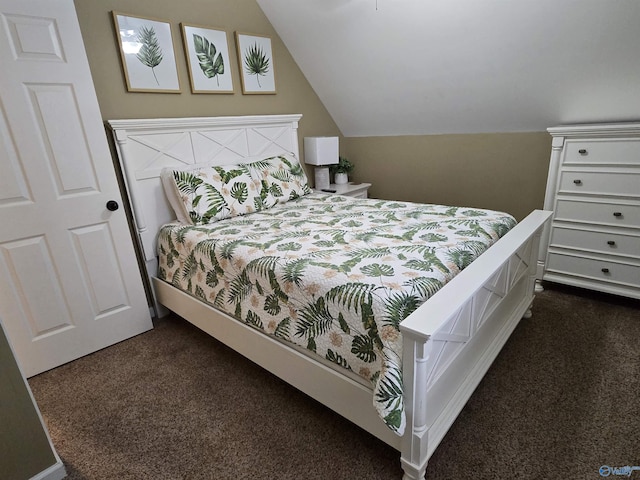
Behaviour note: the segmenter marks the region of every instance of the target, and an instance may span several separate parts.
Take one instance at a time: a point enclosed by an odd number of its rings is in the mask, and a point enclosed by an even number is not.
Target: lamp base
[[[330,184],[329,169],[328,167],[315,167],[315,189],[320,190],[325,189],[329,189]]]

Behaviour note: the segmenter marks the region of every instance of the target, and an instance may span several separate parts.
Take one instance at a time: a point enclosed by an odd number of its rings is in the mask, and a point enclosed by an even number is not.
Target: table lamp
[[[315,165],[315,189],[321,190],[328,189],[330,185],[328,165],[337,164],[339,160],[339,137],[304,137],[304,146],[305,164]]]

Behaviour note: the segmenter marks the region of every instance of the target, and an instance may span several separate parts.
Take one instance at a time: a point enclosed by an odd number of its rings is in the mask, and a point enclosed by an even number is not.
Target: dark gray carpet
[[[29,381],[58,452],[73,479],[401,479],[399,453],[266,372],[182,320],[171,318],[158,322],[154,330],[38,376]],[[431,459],[427,471],[428,479],[598,479],[600,466],[640,466],[640,301],[548,285],[535,301],[533,319],[523,320]],[[640,478],[640,470],[630,476]]]

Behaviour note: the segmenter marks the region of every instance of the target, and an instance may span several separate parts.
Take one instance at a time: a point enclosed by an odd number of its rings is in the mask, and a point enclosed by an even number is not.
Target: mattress
[[[299,347],[359,376],[372,386],[374,406],[382,419],[395,433],[402,434],[405,421],[402,391],[402,343],[399,324],[411,313],[515,225],[515,219],[510,214],[482,209],[356,198],[320,193],[313,193],[266,210],[205,225],[170,224],[163,226],[158,236],[159,278],[253,327]]]

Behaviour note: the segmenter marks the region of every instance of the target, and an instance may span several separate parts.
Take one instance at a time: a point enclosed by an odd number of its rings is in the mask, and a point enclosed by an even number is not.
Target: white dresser
[[[554,211],[552,222],[543,235],[540,254],[540,270],[546,280],[640,299],[640,123],[623,123],[621,124],[577,125],[549,128],[553,141],[544,208]]]

